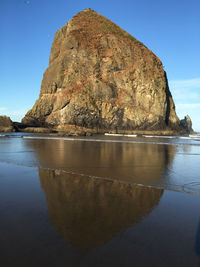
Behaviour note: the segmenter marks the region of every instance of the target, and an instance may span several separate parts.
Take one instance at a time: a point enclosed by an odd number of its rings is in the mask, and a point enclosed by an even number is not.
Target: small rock
[[[13,123],[10,118],[11,117],[5,116],[0,116],[0,132],[11,132],[15,131],[14,126],[13,128]]]
[[[194,130],[192,128],[192,121],[189,115],[186,115],[180,122],[183,128],[189,133],[194,133]]]

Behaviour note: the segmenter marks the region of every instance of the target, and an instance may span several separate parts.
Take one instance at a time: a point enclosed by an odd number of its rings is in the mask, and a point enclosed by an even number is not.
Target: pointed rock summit
[[[166,75],[161,62],[149,49],[131,35],[109,20],[101,15],[90,9],[86,9],[76,15],[64,26],[56,33],[52,46],[49,62],[49,66],[46,70],[43,77],[39,99],[36,102],[32,109],[28,111],[22,122],[32,126],[49,126],[62,129],[70,125],[83,127],[100,132],[111,130],[119,132],[123,130],[164,130],[168,129],[175,130],[180,130],[180,122],[175,111],[175,106],[169,89]]]

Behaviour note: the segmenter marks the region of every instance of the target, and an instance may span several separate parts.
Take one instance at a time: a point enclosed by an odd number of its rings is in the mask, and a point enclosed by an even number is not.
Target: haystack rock
[[[90,9],[86,9],[76,15],[64,26],[56,33],[51,50],[49,65],[44,74],[39,98],[31,110],[27,112],[22,122],[32,126],[52,126],[60,129],[70,125],[83,127],[100,132],[111,130],[117,131],[124,130],[180,130],[180,122],[175,111],[175,106],[169,89],[166,75],[161,62],[157,56],[144,45],[118,26],[103,16]]]

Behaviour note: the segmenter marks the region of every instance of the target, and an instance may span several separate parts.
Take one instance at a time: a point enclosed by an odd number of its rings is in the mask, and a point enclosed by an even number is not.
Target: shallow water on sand
[[[175,190],[197,194],[200,194],[200,180],[199,176],[200,156],[200,142],[191,141],[176,139],[157,138],[155,143],[155,138],[116,138],[111,137],[87,138],[68,138],[64,139],[60,138],[29,136],[29,138],[0,138],[0,161],[22,165],[48,168],[53,169],[63,170],[69,173],[73,173],[109,180],[116,180],[126,183],[139,184],[161,188]]]
[[[0,137],[0,249],[1,253],[0,262],[1,266],[168,266],[199,266],[200,260],[200,194],[199,179],[200,147],[198,143],[176,142],[166,141],[159,139],[159,144],[153,140],[148,141],[141,139],[101,137],[96,142],[94,138],[81,140],[47,139],[12,138]]]

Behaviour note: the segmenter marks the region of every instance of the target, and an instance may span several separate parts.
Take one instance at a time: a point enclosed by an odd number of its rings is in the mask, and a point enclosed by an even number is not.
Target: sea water
[[[200,145],[199,136],[167,137],[156,137],[116,136],[70,137],[60,138],[49,135],[21,134],[1,134],[0,139],[0,239],[1,261],[2,266],[172,266],[198,266],[200,253],[200,178],[199,173],[200,167]]]
[[[173,136],[165,137],[150,136],[138,137],[115,136],[73,137],[68,137],[62,138],[53,136],[27,135],[22,134],[8,135],[0,136],[0,161],[20,165],[62,170],[68,173],[72,173],[107,180],[114,180],[124,183],[139,184],[147,186],[152,186],[164,189],[168,189],[196,194],[200,194],[200,178],[199,174],[200,168],[200,136],[183,136],[177,137]]]

